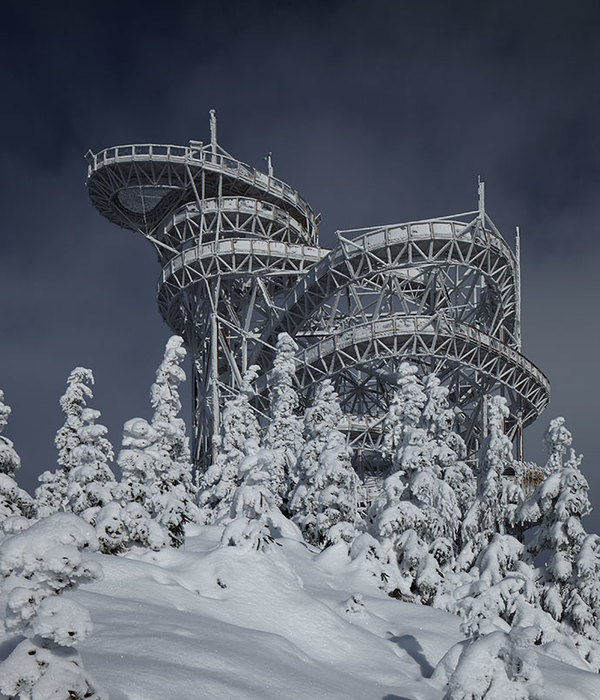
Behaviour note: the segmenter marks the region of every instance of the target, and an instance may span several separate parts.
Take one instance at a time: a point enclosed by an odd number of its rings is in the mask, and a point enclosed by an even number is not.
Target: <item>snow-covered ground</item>
[[[157,553],[137,551],[126,556],[90,555],[103,566],[104,580],[83,586],[71,594],[91,611],[94,633],[78,646],[87,670],[106,688],[112,700],[218,699],[279,700],[302,698],[336,700],[440,700],[447,690],[430,678],[434,668],[451,646],[463,639],[458,618],[435,609],[394,600],[378,590],[365,572],[347,560],[344,545],[331,547],[320,554],[295,539],[282,539],[266,552],[219,546],[221,527],[196,528],[180,550],[168,548]],[[562,700],[600,698],[600,677],[541,655],[539,662],[544,681],[544,698]]]

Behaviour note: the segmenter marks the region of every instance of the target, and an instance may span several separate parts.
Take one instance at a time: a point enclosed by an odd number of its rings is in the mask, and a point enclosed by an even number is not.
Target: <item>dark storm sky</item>
[[[598,510],[588,527],[600,530],[600,475],[598,471],[598,344],[600,173],[600,4],[596,2],[342,2],[145,2],[95,3],[3,3],[0,56],[2,108],[0,303],[0,383],[14,412],[5,434],[13,440],[23,460],[20,482],[31,491],[41,470],[55,468],[54,433],[62,422],[58,402],[68,373],[76,364],[91,367],[97,376],[94,406],[101,410],[117,448],[124,419],[149,413],[147,394],[169,333],[156,309],[155,284],[160,269],[148,242],[103,220],[87,200],[84,152],[118,144],[146,142],[185,144],[189,139],[208,140],[208,108],[217,108],[220,144],[240,159],[262,168],[264,155],[272,150],[276,174],[297,188],[323,216],[320,241],[328,246],[335,230],[450,214],[475,208],[477,175],[486,180],[488,212],[512,244],[515,224],[522,228],[524,353],[551,377],[553,395],[550,407],[529,433],[529,457],[540,458],[540,436],[551,417],[564,414],[575,438]]]

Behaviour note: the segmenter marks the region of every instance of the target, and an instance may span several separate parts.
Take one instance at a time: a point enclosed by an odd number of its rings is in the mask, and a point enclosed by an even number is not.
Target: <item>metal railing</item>
[[[435,316],[414,316],[396,315],[385,319],[380,319],[356,325],[338,334],[321,341],[303,351],[304,362],[309,365],[322,358],[351,346],[367,342],[373,339],[406,335],[431,335],[452,336],[461,338],[502,356],[528,374],[549,394],[550,382],[537,366],[520,353],[481,331],[458,321],[447,319],[441,321]]]
[[[86,156],[88,163],[88,180],[93,174],[109,164],[125,162],[146,161],[169,162],[182,165],[199,166],[226,173],[278,196],[284,199],[295,206],[314,224],[315,215],[310,206],[296,191],[283,181],[271,175],[266,174],[226,154],[212,151],[211,147],[182,146],[158,144],[133,144],[106,148],[95,155],[90,149]]]
[[[302,244],[294,244],[278,241],[260,239],[233,238],[225,240],[214,241],[189,248],[172,257],[162,269],[158,284],[158,289],[178,271],[198,260],[235,255],[253,255],[264,257],[303,259],[310,261],[311,266],[317,262],[330,252],[326,249]]]
[[[238,213],[249,216],[255,216],[270,220],[289,229],[300,238],[312,240],[316,237],[308,232],[303,224],[286,211],[274,204],[249,197],[236,197],[209,198],[201,200],[201,206],[191,202],[186,205],[184,209],[176,212],[170,220],[163,227],[166,233],[171,229],[188,220],[195,220],[202,214],[232,213]],[[195,232],[192,237],[198,236]]]

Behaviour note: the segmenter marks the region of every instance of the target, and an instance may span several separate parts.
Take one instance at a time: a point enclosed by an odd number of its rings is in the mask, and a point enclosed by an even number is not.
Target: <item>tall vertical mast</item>
[[[517,225],[516,229],[515,248],[516,265],[515,294],[515,339],[520,352],[522,348],[521,327],[521,256],[520,233],[520,229]]]
[[[211,109],[209,113],[210,115],[210,128],[211,150],[213,155],[216,155],[217,151],[217,126],[216,113],[214,109]]]
[[[478,176],[478,206],[479,216],[481,220],[481,224],[484,228],[485,224],[485,182],[481,180],[481,176]]]

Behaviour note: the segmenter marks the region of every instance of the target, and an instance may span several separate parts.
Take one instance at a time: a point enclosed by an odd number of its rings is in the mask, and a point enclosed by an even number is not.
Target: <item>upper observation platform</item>
[[[266,174],[236,159],[215,143],[205,144],[191,140],[188,146],[144,144],[118,146],[105,149],[96,154],[89,150],[86,156],[88,163],[87,185],[90,198],[100,213],[112,222],[122,227],[150,235],[156,231],[164,220],[186,204],[194,204],[202,211],[204,202],[211,199],[236,198],[246,202],[253,200],[269,205],[293,222],[293,226],[299,230],[299,240],[309,245],[317,245],[317,227],[316,216],[309,204],[290,186],[270,173]]]

